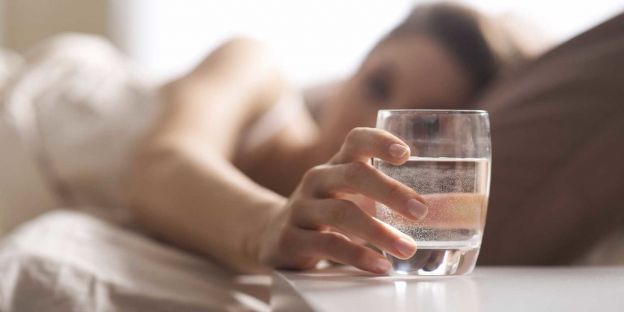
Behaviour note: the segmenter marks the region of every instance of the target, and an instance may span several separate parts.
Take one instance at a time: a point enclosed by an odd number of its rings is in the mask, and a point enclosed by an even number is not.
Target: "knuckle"
[[[360,210],[358,206],[355,205],[352,201],[348,200],[341,200],[343,199],[339,200],[338,201],[336,204],[341,210],[349,211],[350,213],[359,211]]]
[[[338,249],[342,241],[341,238],[334,234],[328,233],[325,234],[327,235],[323,235],[320,241],[320,248],[325,251],[327,252],[331,252]]]
[[[331,210],[330,211],[331,215],[330,217],[334,224],[338,224],[343,223],[349,220],[351,215],[353,214],[352,207],[344,204],[340,204],[333,206]]]
[[[318,165],[308,170],[304,175],[302,179],[303,182],[309,184],[310,182],[318,180],[323,174],[326,168],[322,165]]]
[[[367,234],[372,238],[376,238],[380,239],[387,238],[388,236],[388,232],[384,229],[382,225],[373,222],[369,222],[369,225],[367,229]]]
[[[348,133],[346,137],[346,141],[352,141],[356,140],[360,137],[366,132],[366,128],[362,127],[357,127],[355,128],[354,128]]]
[[[362,127],[357,127],[353,129],[347,134],[347,135],[345,139],[345,146],[348,148],[352,149],[357,146],[361,145],[363,143],[367,140],[366,137],[370,135],[371,131],[371,129],[370,128]]]
[[[403,193],[403,189],[402,185],[397,182],[390,182],[387,189],[387,195],[388,199],[390,199],[399,198]]]
[[[353,259],[360,260],[365,259],[367,256],[368,255],[366,249],[362,248],[352,248],[352,249],[348,251],[349,255],[349,257],[352,257]]]
[[[313,179],[322,174],[323,168],[322,166],[315,166],[307,171],[304,177],[304,179]]]
[[[367,229],[367,237],[365,238],[367,242],[378,247],[378,248],[383,249],[394,242],[395,239],[391,236],[388,235],[388,232],[376,226],[372,226]]]
[[[362,162],[353,162],[349,164],[348,164],[345,170],[344,174],[347,181],[357,180],[365,178],[368,174],[370,169],[370,166]]]

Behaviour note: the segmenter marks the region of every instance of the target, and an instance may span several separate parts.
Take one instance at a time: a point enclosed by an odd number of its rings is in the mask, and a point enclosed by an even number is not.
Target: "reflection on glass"
[[[396,302],[395,311],[399,312],[408,311],[406,303],[407,299],[406,289],[408,284],[404,281],[397,281],[395,282],[394,282],[396,298],[395,301]]]
[[[477,286],[471,278],[443,278],[439,279],[413,279],[394,281],[394,294],[395,298],[394,311],[404,312],[405,311],[428,311],[432,312],[441,311],[454,311],[475,312],[480,310],[479,301],[479,296]]]

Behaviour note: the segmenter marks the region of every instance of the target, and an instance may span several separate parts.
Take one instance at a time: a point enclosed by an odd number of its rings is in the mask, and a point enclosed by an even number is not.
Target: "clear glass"
[[[491,164],[491,149],[489,119],[487,112],[474,110],[379,110],[377,121],[377,128],[386,130],[400,138],[409,145],[411,152],[409,160],[401,166],[395,166],[379,159],[373,159],[374,166],[389,176],[414,189],[423,196],[429,208],[428,214],[421,221],[413,221],[403,217],[380,203],[375,204],[377,218],[409,235],[417,242],[418,250],[412,258],[404,260],[385,254],[392,264],[395,274],[426,275],[460,275],[470,273],[474,268],[479,253],[485,221],[489,191]]]

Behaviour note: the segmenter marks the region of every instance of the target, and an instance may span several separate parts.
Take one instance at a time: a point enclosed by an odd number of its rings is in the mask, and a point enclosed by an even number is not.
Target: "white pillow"
[[[112,44],[102,38],[87,35],[67,34],[55,37],[43,42],[26,53],[23,67],[8,80],[0,106],[0,146],[2,161],[0,165],[0,231],[5,232],[20,223],[42,212],[61,206],[90,207],[91,212],[117,222],[128,222],[130,217],[123,198],[123,182],[134,147],[159,110],[155,89]]]

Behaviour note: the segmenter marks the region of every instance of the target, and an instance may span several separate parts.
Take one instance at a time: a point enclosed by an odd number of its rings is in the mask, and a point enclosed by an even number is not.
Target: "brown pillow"
[[[624,14],[621,14],[557,47],[496,84],[483,96],[478,107],[490,111],[493,151],[491,195],[480,264],[532,264],[549,265],[570,263],[585,253],[597,242],[624,223],[624,92]]]

